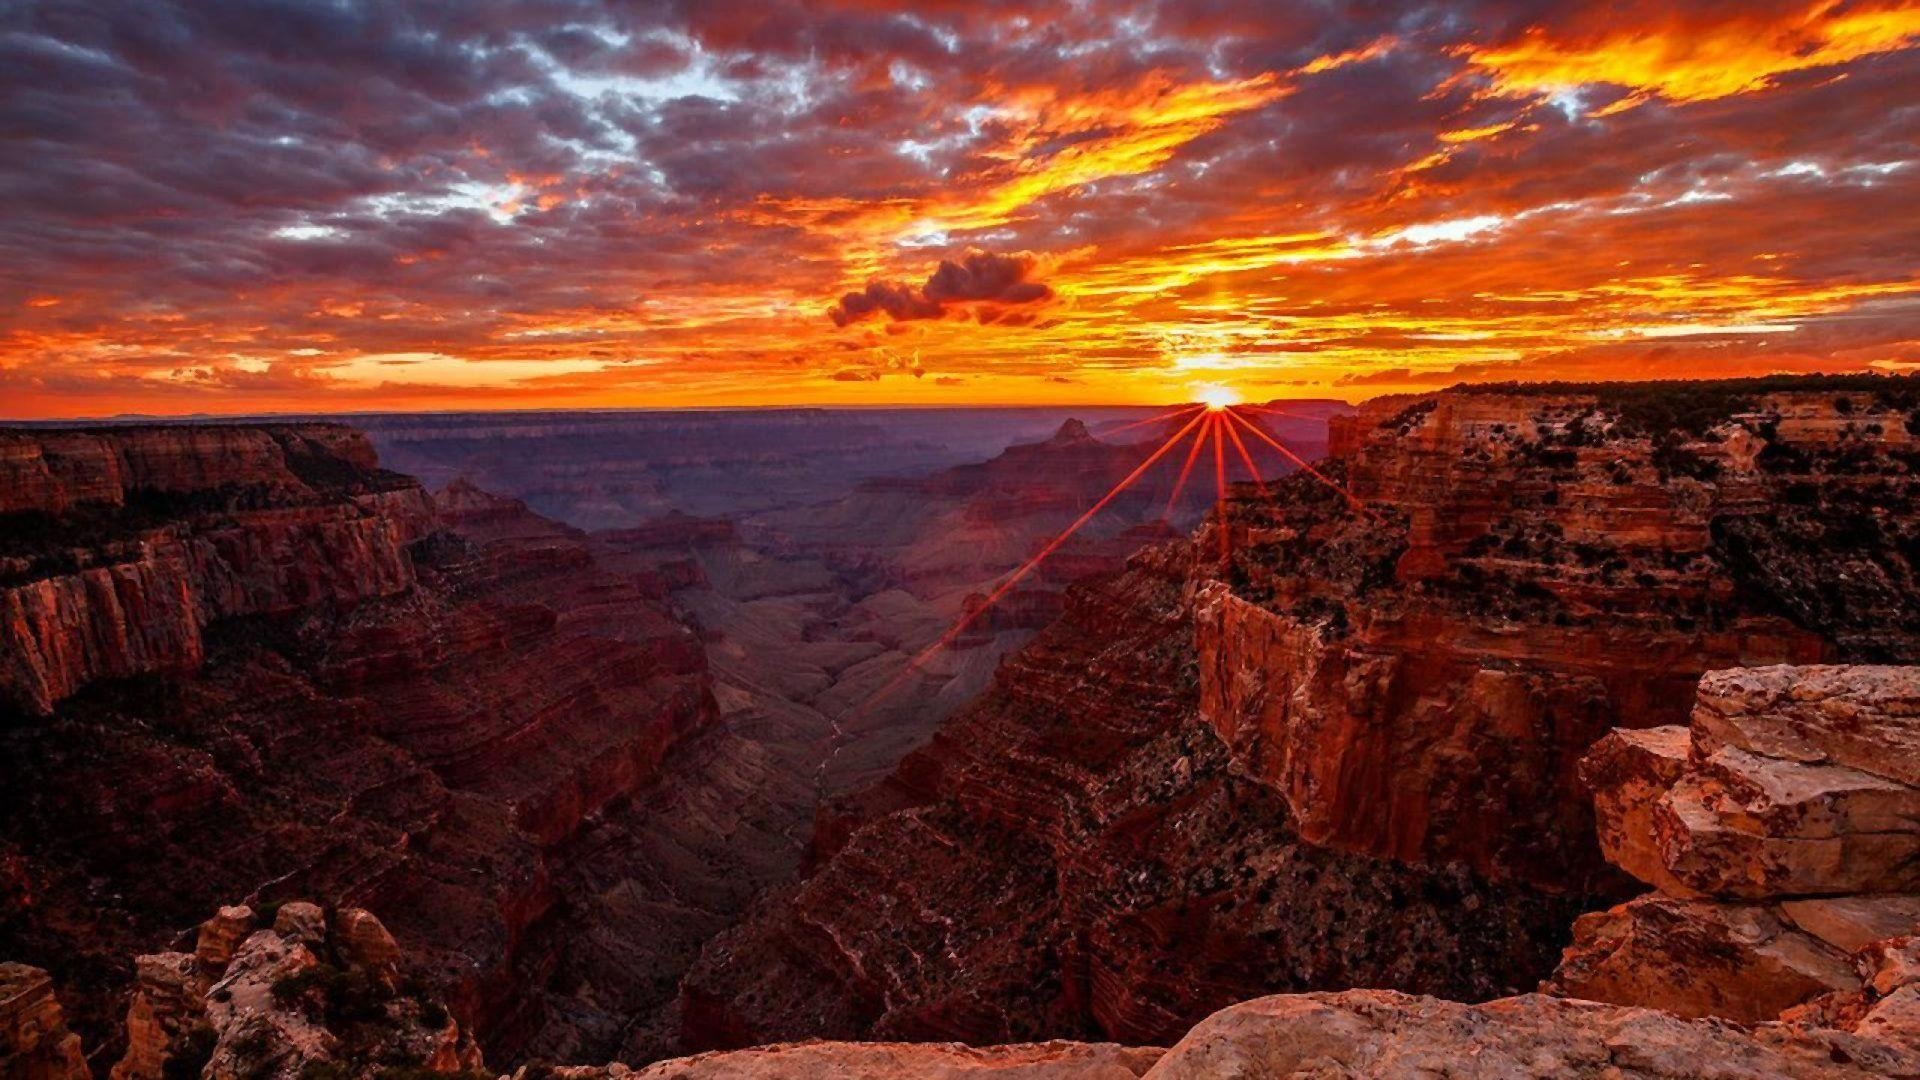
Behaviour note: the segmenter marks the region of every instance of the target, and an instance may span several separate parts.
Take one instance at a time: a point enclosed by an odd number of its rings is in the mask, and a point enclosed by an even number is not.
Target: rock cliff
[[[0,963],[0,1074],[20,1080],[87,1080],[90,1076],[79,1037],[67,1029],[62,1009],[54,993],[52,981],[45,971],[16,963]]]
[[[1453,861],[1548,888],[1580,890],[1604,881],[1575,767],[1585,749],[1617,723],[1648,727],[1684,721],[1699,674],[1720,667],[1841,660],[1920,660],[1920,582],[1913,556],[1920,538],[1920,444],[1907,422],[1916,394],[1909,380],[1865,380],[1865,390],[1767,392],[1741,383],[1607,388],[1584,394],[1457,391],[1415,401],[1376,402],[1336,426],[1336,476],[1364,509],[1359,512],[1322,487],[1312,499],[1236,500],[1222,524],[1237,555],[1198,590],[1201,711],[1247,773],[1283,792],[1303,836],[1317,843],[1410,861]]]
[[[505,1054],[544,1021],[555,941],[592,933],[556,887],[584,856],[580,838],[655,782],[664,758],[717,716],[701,643],[668,596],[683,569],[595,543],[512,502],[454,489],[437,505],[413,481],[380,470],[364,438],[335,426],[222,426],[7,432],[9,497],[0,681],[9,709],[0,736],[0,938],[8,955],[50,970],[83,1034],[112,1050],[129,982],[125,956],[158,952],[212,905],[240,897],[258,905],[300,895],[375,911],[417,958],[422,975]],[[593,843],[584,850],[625,865],[645,860],[641,852]]]
[[[1338,430],[1339,457],[1262,493],[1242,487],[1192,542],[1138,557],[1127,573],[1072,594],[1065,615],[1001,668],[991,689],[881,784],[821,816],[814,875],[711,944],[682,987],[688,1045],[734,1046],[798,1036],[956,1038],[976,1042],[1098,1034],[1128,1042],[1169,1042],[1213,1009],[1263,992],[1370,986],[1478,1000],[1526,989],[1551,970],[1574,913],[1628,896],[1627,879],[1602,858],[1578,762],[1614,726],[1653,727],[1685,720],[1701,673],[1738,665],[1920,658],[1920,521],[1910,379],[1823,384],[1717,384],[1538,392],[1456,392],[1371,406]]]
[[[1755,1021],[1831,996],[1861,993],[1873,975],[1863,951],[1920,930],[1920,668],[1819,666],[1742,669],[1710,673],[1702,682],[1689,726],[1614,732],[1595,746],[1582,768],[1596,794],[1601,848],[1608,858],[1657,890],[1577,921],[1572,945],[1548,986],[1569,996],[1653,1006],[1683,1015]]]
[[[1888,907],[1882,893],[1834,907],[1850,869],[1801,864],[1790,890],[1819,900],[1776,899],[1773,917],[1814,944],[1788,947],[1758,937],[1715,936],[1742,902],[1716,899],[1670,905],[1665,936],[1598,957],[1586,926],[1546,994],[1526,994],[1475,1004],[1373,989],[1267,996],[1224,1007],[1181,1034],[1168,1048],[1059,1041],[981,1046],[934,1042],[804,1042],[702,1054],[631,1068],[626,1065],[522,1066],[510,1080],[700,1080],[711,1078],[894,1080],[1162,1080],[1358,1076],[1413,1080],[1420,1077],[1763,1078],[1920,1078],[1920,916]],[[228,906],[201,924],[192,950],[140,957],[126,1053],[112,1072],[116,1080],[346,1077],[374,1080],[402,1075],[489,1076],[475,1047],[375,916],[295,901],[268,913]],[[1650,856],[1676,881],[1692,874],[1667,840],[1668,816],[1693,779],[1736,744],[1782,776],[1776,790],[1794,789],[1793,774],[1861,764],[1909,777],[1920,668],[1829,667],[1728,670],[1705,677],[1691,730],[1618,730],[1587,758],[1608,857],[1645,875]],[[0,964],[0,1053],[14,1075],[62,1080],[83,1075],[76,1038],[66,1033],[43,972]],[[1714,803],[1761,843],[1730,852],[1722,864],[1758,871],[1774,863],[1764,842],[1789,840],[1807,819],[1747,815],[1773,807],[1749,792],[1743,802]],[[1759,1000],[1782,989],[1780,959],[1824,947],[1847,981],[1797,1004],[1791,994],[1766,1007]],[[1834,835],[1871,834],[1879,819],[1864,817],[1814,821]],[[1606,1001],[1558,996],[1599,990]],[[1750,872],[1739,880],[1788,881]]]
[[[405,546],[425,533],[432,512],[417,484],[379,470],[365,438],[337,425],[133,427],[86,432],[0,432],[0,697],[0,701],[40,715],[98,679],[195,670],[204,658],[203,630],[216,619],[288,612],[319,603],[346,603],[404,592],[415,577]]]

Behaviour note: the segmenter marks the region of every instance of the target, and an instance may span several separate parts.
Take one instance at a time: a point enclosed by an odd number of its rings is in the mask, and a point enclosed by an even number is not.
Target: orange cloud
[[[101,0],[70,0],[90,16],[28,22],[31,63],[0,64],[0,92],[23,97],[21,155],[1,156],[0,303],[0,402],[14,415],[538,405],[1175,401],[1205,383],[1261,397],[1354,393],[1487,377],[1892,368],[1919,363],[1920,160],[1915,9],[1880,1],[1588,6],[1435,0],[1417,23],[1399,6],[1331,0],[1278,15],[1228,4],[920,5],[908,16],[877,0],[756,8],[750,20],[730,5],[577,5],[583,32],[561,35],[524,7],[476,2],[461,20],[422,14],[424,33],[406,49],[371,49],[330,20],[313,25],[300,80],[284,79],[267,25],[183,31],[177,65],[155,71]],[[644,38],[655,23],[675,41],[671,78],[638,71],[614,43]],[[487,41],[554,49],[538,63],[505,63]],[[218,110],[240,99],[263,102],[243,123]]]
[[[1765,5],[1719,9],[1723,16],[1714,21],[1687,19],[1684,8],[1660,6],[1660,13],[1643,22],[1608,9],[1595,11],[1593,31],[1570,37],[1537,26],[1506,45],[1461,50],[1470,63],[1491,77],[1496,92],[1512,95],[1548,94],[1598,84],[1624,87],[1630,92],[1595,115],[1617,113],[1657,97],[1677,102],[1708,101],[1763,89],[1790,73],[1842,64],[1862,57],[1906,48],[1920,35],[1920,8],[1905,2],[1844,3],[1839,0],[1817,0],[1783,13],[1770,13]]]

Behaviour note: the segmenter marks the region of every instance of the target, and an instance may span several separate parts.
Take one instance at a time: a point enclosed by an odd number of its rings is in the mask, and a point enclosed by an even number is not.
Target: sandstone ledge
[[[1807,1025],[1765,1024],[1749,1029],[1721,1021],[1684,1019],[1655,1010],[1529,995],[1474,1005],[1384,991],[1355,991],[1263,997],[1214,1013],[1170,1050],[1127,1048],[1106,1044],[1049,1043],[977,1048],[948,1044],[812,1042],[697,1055],[633,1070],[621,1065],[519,1071],[515,1080],[718,1080],[800,1080],[827,1076],[845,1080],[1041,1080],[1045,1078],[1092,1080],[1276,1080],[1293,1077],[1454,1078],[1589,1077],[1613,1080],[1679,1080],[1683,1078],[1920,1077],[1912,1025],[1893,1013],[1908,1006],[1896,993],[1860,1023],[1860,1032]]]
[[[1915,745],[1920,745],[1920,667],[1778,666],[1710,672],[1702,679],[1690,725],[1611,734],[1596,745],[1580,766],[1583,780],[1594,789],[1600,845],[1611,861],[1657,891],[1578,920],[1572,944],[1546,988],[1566,996],[1661,1008],[1678,1014],[1763,1022],[1794,1006],[1860,993],[1871,975],[1868,951],[1878,942],[1920,933],[1920,787],[1916,787]]]

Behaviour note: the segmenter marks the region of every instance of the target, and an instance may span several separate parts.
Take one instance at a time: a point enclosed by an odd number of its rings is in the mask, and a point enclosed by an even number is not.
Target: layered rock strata
[[[79,1036],[69,1031],[50,977],[45,971],[18,963],[0,962],[0,1074],[18,1080],[88,1080],[90,1075]]]
[[[1755,1021],[1831,995],[1860,994],[1874,975],[1867,952],[1920,931],[1920,668],[1867,666],[1784,666],[1714,672],[1702,679],[1690,725],[1611,734],[1587,756],[1582,773],[1595,790],[1602,851],[1657,891],[1577,921],[1574,941],[1548,987],[1569,996],[1653,1006],[1684,1015]]]
[[[701,642],[669,598],[686,568],[596,544],[511,502],[456,489],[437,506],[413,481],[380,471],[364,439],[336,426],[234,426],[7,433],[10,468],[20,490],[3,547],[13,569],[0,659],[14,703],[0,742],[0,947],[53,973],[79,1029],[115,1055],[131,953],[153,953],[216,902],[308,896],[376,912],[414,954],[425,977],[506,1054],[546,1020],[545,978],[557,941],[587,932],[556,886],[603,815],[648,789],[671,751],[717,717]]]
[[[406,545],[424,534],[433,516],[423,493],[410,480],[378,471],[370,445],[348,429],[329,425],[133,427],[92,432],[0,432],[0,656],[0,701],[41,716],[88,684],[101,679],[196,670],[205,657],[204,629],[216,619],[284,613],[321,603],[347,603],[402,593],[415,581]]]
[[[1001,667],[992,689],[878,786],[821,814],[811,878],[711,944],[682,987],[688,1045],[731,1046],[805,1035],[952,1038],[983,1042],[1095,1033],[1127,1042],[1168,1042],[1216,1007],[1264,992],[1369,985],[1476,1000],[1527,989],[1551,971],[1573,913],[1630,896],[1630,881],[1601,855],[1578,761],[1611,728],[1684,721],[1701,673],[1734,665],[1920,659],[1920,467],[1913,381],[1866,379],[1794,390],[1770,384],[1707,384],[1533,393],[1461,391],[1368,407],[1338,430],[1339,457],[1260,492],[1241,487],[1192,542],[1138,557],[1127,573],[1069,594],[1065,615]]]

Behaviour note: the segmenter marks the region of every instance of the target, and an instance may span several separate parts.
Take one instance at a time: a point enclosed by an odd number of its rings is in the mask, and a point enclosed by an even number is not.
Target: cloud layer
[[[704,0],[700,3],[145,2],[62,0],[0,10],[0,414],[19,415],[491,406],[880,401],[1180,400],[1195,383],[1233,382],[1248,396],[1375,393],[1484,378],[1607,377],[1920,367],[1920,108],[1920,8],[1875,0],[1610,5],[1604,10],[1532,0],[1449,0],[1393,6],[1346,0],[1278,8],[1222,2],[919,3]]]

